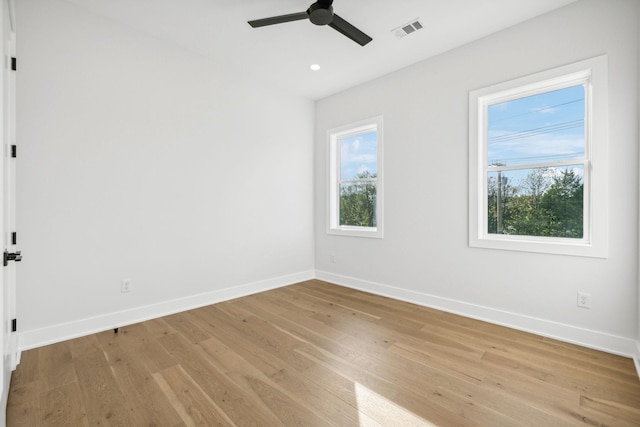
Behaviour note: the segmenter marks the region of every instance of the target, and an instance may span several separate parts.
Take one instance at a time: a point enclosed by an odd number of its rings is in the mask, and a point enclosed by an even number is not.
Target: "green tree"
[[[509,213],[511,201],[518,193],[518,188],[512,184],[512,179],[504,176],[500,173],[495,176],[489,176],[487,181],[488,203],[488,233],[492,234],[505,233],[505,220],[511,218]],[[499,229],[500,218],[501,216],[503,226],[501,232]]]
[[[507,234],[525,236],[534,236],[580,238],[583,236],[583,186],[582,177],[573,170],[568,169],[555,174],[551,169],[543,168],[533,170],[516,186],[512,185],[510,179],[502,178],[502,182],[497,182],[500,175],[488,177],[488,232],[495,234]],[[498,223],[502,225],[501,231]]]
[[[504,221],[505,225],[504,232],[507,234],[537,236],[542,236],[546,235],[546,229],[548,221],[546,217],[546,213],[541,207],[542,197],[549,187],[551,183],[548,168],[540,168],[538,169],[533,169],[520,184],[517,196],[511,198],[507,212],[507,216]]]
[[[366,180],[376,178],[377,174],[366,171],[356,175],[358,181],[341,184],[340,189],[340,225],[368,227],[376,227],[377,223],[376,212],[376,203],[377,191],[376,182]]]
[[[548,232],[547,236],[558,237],[583,238],[583,182],[581,177],[573,170],[566,169],[553,178],[553,183],[541,198],[541,208],[545,211],[548,222]]]

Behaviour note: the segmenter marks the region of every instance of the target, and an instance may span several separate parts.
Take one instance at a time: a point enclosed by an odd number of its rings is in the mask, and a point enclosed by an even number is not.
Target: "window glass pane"
[[[377,227],[376,209],[377,187],[376,182],[361,182],[359,183],[340,184],[340,226],[347,226],[372,227]]]
[[[584,204],[583,199],[583,164],[559,168],[541,168],[494,172],[488,172],[487,177],[487,229],[489,234],[507,234],[511,235],[579,238],[583,237]]]
[[[343,181],[369,178],[377,176],[377,131],[368,132],[340,138],[340,180]]]
[[[583,85],[569,87],[488,106],[487,164],[509,166],[581,159],[585,154],[585,89]]]

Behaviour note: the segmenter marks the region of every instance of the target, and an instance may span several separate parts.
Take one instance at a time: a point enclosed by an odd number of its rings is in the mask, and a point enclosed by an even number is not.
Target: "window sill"
[[[382,229],[379,227],[342,227],[338,228],[329,228],[326,233],[330,235],[345,236],[355,237],[376,238],[383,239]]]
[[[602,244],[597,245],[580,239],[562,239],[526,237],[524,236],[489,236],[482,238],[471,239],[468,247],[502,250],[539,253],[546,254],[574,256],[598,258],[607,258],[607,253],[606,246]]]

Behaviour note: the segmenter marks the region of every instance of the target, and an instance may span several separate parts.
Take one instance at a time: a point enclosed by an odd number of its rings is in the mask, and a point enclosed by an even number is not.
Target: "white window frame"
[[[469,246],[474,247],[579,256],[606,258],[608,253],[608,88],[607,57],[604,55],[469,92]],[[487,230],[487,174],[488,168],[487,130],[488,106],[494,104],[572,86],[585,84],[585,159],[568,162],[573,165],[581,163],[584,167],[584,237],[580,239],[496,234],[489,234]],[[553,166],[563,166],[561,161]]]
[[[328,152],[328,168],[327,225],[326,234],[337,235],[376,238],[383,238],[383,222],[384,218],[383,211],[383,197],[384,193],[383,178],[383,116],[377,116],[343,126],[327,130]],[[377,140],[377,168],[376,191],[376,227],[343,226],[339,225],[340,211],[340,193],[339,189],[340,181],[340,151],[338,142],[340,138],[357,134],[370,132],[376,130]]]

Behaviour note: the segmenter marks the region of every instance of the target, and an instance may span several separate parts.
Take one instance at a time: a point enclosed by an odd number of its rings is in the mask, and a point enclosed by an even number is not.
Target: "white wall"
[[[638,267],[639,271],[638,290],[638,318],[637,335],[635,353],[635,358],[634,358],[636,369],[640,376],[640,254],[639,252]],[[639,135],[638,144],[640,148],[640,31],[638,31],[638,48],[639,52],[638,57],[638,67],[639,71],[637,78],[639,82],[638,87],[639,87],[638,98],[638,137]],[[637,28],[640,28],[640,9],[637,16],[638,20]],[[640,168],[640,156],[637,162]],[[640,222],[640,206],[639,209],[639,215],[638,219]],[[640,244],[640,233],[639,235],[639,246]],[[640,190],[640,184],[639,186],[639,192]]]
[[[634,0],[584,0],[535,19],[363,85],[319,101],[316,106],[316,274],[328,280],[477,317],[631,356],[638,326],[638,10],[640,3]],[[610,147],[610,251],[607,259],[512,252],[468,247],[468,91],[606,53],[609,57]],[[326,129],[380,114],[384,115],[385,235],[383,240],[326,235],[325,229],[326,213]],[[576,308],[576,291],[591,292],[594,306],[589,310]],[[330,263],[330,255],[335,255],[336,263]]]
[[[58,0],[21,0],[16,2],[18,31],[18,232],[24,259],[18,268],[18,322],[24,348],[181,309],[301,280],[313,276],[313,102],[265,88],[224,65],[191,54]],[[125,295],[119,291],[122,278],[132,278],[133,291]]]
[[[19,245],[26,257],[18,267],[18,317],[23,349],[33,346],[308,278],[313,274],[333,281],[629,355],[640,332],[638,309],[638,106],[639,6],[635,0],[585,0],[315,104],[315,153],[313,145],[313,103],[265,88],[223,65],[188,53],[57,0],[19,0],[18,5],[18,134],[19,142],[18,209]],[[472,249],[467,246],[467,91],[604,53],[609,54],[611,169],[610,257],[598,259]],[[385,236],[383,240],[326,236],[326,173],[325,129],[383,113],[385,122]],[[576,308],[577,290],[593,294],[592,310]],[[133,292],[120,294],[120,279],[133,279]],[[315,201],[310,195],[315,176]]]

